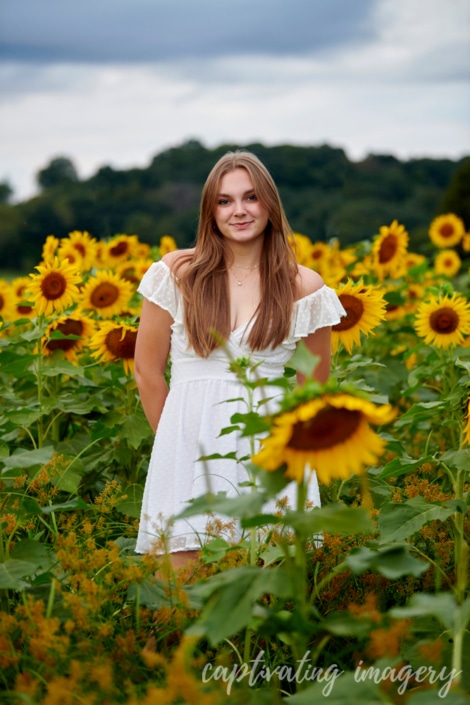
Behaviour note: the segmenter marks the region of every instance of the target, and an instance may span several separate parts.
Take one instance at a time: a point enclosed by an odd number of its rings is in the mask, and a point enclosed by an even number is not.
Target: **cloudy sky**
[[[35,173],[56,156],[70,156],[83,179],[105,164],[120,168],[146,166],[158,151],[197,138],[209,148],[227,142],[243,145],[247,143],[316,145],[326,143],[344,148],[350,159],[360,159],[370,153],[394,154],[402,158],[426,156],[456,158],[470,154],[470,0],[0,0],[0,181],[7,180],[14,189],[16,201],[35,193]]]

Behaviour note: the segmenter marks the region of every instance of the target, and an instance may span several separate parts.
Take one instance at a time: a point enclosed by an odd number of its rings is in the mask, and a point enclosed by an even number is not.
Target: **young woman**
[[[230,369],[227,350],[232,358],[249,357],[253,363],[259,363],[257,375],[273,379],[281,376],[300,339],[320,360],[314,374],[319,381],[326,382],[330,371],[330,329],[345,313],[334,291],[325,285],[318,273],[297,264],[288,237],[290,231],[276,187],[268,171],[255,155],[243,150],[225,154],[212,169],[203,188],[197,239],[194,249],[171,252],[149,268],[138,289],[144,298],[135,355],[135,374],[145,414],[156,434],[145,489],[136,551],[162,551],[161,537],[170,516],[180,513],[189,499],[202,495],[210,489],[213,493],[225,490],[230,497],[241,491],[239,484],[248,480],[243,464],[226,458],[204,462],[198,460],[201,456],[217,453],[223,455],[236,450],[238,458],[249,455],[249,441],[232,433],[220,436],[221,428],[231,425],[230,418],[237,411],[246,412],[245,389]],[[174,566],[182,564],[200,548],[206,533],[207,516],[200,516],[174,523],[168,544]],[[317,479],[313,475],[309,487],[310,499],[316,506],[320,504]],[[171,358],[171,390],[167,386],[164,374],[169,354]],[[295,488],[288,485],[286,493],[293,503]],[[226,341],[224,350],[219,343],[221,338]]]

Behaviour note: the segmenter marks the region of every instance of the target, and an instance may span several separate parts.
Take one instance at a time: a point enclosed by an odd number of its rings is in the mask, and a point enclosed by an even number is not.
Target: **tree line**
[[[238,149],[240,145],[226,144],[210,149],[195,140],[191,140],[156,154],[148,167],[119,170],[104,165],[89,179],[80,180],[73,162],[65,156],[55,158],[37,174],[39,195],[20,203],[10,203],[12,193],[8,183],[0,184],[0,268],[21,271],[29,270],[39,261],[43,242],[48,234],[64,237],[73,230],[86,230],[98,240],[122,233],[139,235],[141,241],[157,245],[162,235],[172,235],[180,248],[193,244],[197,227],[200,192],[206,176],[217,159],[228,150]],[[304,147],[288,145],[270,147],[257,143],[243,146],[254,153],[267,165],[278,187],[292,229],[315,240],[326,241],[336,237],[343,247],[373,237],[380,227],[398,219],[410,233],[410,250],[425,253],[428,246],[427,233],[430,221],[439,213],[454,212],[470,227],[470,156],[459,160],[423,158],[404,161],[390,155],[372,154],[357,162],[350,161],[342,149],[326,145]]]

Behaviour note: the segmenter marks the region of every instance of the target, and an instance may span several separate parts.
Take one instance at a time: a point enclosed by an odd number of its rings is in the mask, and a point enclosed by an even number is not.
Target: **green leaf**
[[[40,507],[41,513],[45,514],[49,514],[58,511],[66,511],[87,510],[92,509],[92,506],[87,504],[81,497],[75,497],[67,502]]]
[[[390,615],[399,619],[406,619],[414,617],[431,616],[435,617],[446,629],[453,631],[457,605],[454,595],[449,592],[441,592],[432,594],[422,593],[416,593],[412,595],[407,606],[401,607],[393,607],[390,611]]]
[[[38,420],[43,414],[39,410],[34,411],[23,409],[16,409],[8,412],[8,420],[16,425],[23,426],[30,426]]]
[[[129,445],[136,450],[144,440],[148,439],[152,434],[151,428],[147,421],[142,416],[135,414],[123,416],[120,428],[121,432]]]
[[[250,566],[243,566],[214,575],[205,582],[192,585],[187,588],[191,604],[197,609],[202,609],[201,616],[189,629],[186,633],[201,636],[205,635],[213,647],[225,638],[237,633],[251,622],[253,609],[257,600],[264,594],[270,594],[286,598],[294,596],[295,591],[292,585],[289,573],[281,568],[266,569]]]
[[[180,519],[205,513],[212,512],[219,513],[231,517],[238,518],[249,517],[259,512],[266,501],[266,497],[262,494],[258,492],[252,492],[242,493],[234,497],[227,497],[225,492],[221,492],[215,495],[209,493],[190,501],[189,506],[176,516],[175,519]]]
[[[13,559],[29,563],[35,566],[36,570],[41,568],[45,570],[49,569],[52,563],[51,551],[43,543],[30,539],[23,539],[14,545],[10,555]]]
[[[20,590],[27,586],[27,583],[20,579],[33,575],[36,571],[36,565],[28,561],[12,559],[9,559],[0,564],[0,589],[7,589]]]
[[[161,581],[154,579],[147,579],[141,583],[133,583],[129,585],[127,592],[128,599],[133,602],[138,602],[139,605],[154,610],[158,609],[167,604],[168,604],[168,595],[163,583]]]
[[[116,509],[123,514],[133,518],[140,518],[141,508],[144,490],[142,486],[137,484],[133,484],[128,486],[122,491],[126,498],[119,501],[116,506]]]
[[[284,517],[282,517],[283,523],[293,528],[304,536],[325,532],[325,533],[354,534],[362,532],[372,532],[374,529],[371,519],[367,512],[363,508],[349,507],[341,503],[332,504],[319,508],[315,508],[309,511],[301,512],[287,511]]]
[[[460,449],[458,450],[450,450],[443,454],[440,459],[444,463],[455,470],[459,470],[462,469],[467,472],[470,472],[470,449]]]
[[[304,342],[300,341],[296,348],[296,349],[289,361],[289,366],[293,368],[298,372],[308,378],[312,378],[314,370],[317,366],[320,359],[318,356],[313,355]]]
[[[38,465],[44,465],[51,460],[54,450],[54,446],[45,446],[42,448],[31,450],[21,450],[6,458],[2,458],[2,461],[5,466],[9,468],[29,468]]]
[[[378,521],[378,526],[383,540],[389,542],[400,541],[411,536],[421,529],[424,525],[433,520],[445,521],[455,510],[453,506],[449,507],[442,504],[434,503],[429,503],[420,496],[408,500],[403,504],[391,502],[382,506]]]
[[[283,700],[286,705],[313,705],[324,701],[330,705],[357,705],[361,703],[368,705],[383,705],[392,701],[384,699],[384,695],[379,684],[375,684],[372,679],[358,680],[355,673],[344,673],[337,664],[333,663],[318,674],[318,678],[313,685]]]
[[[435,461],[432,456],[426,456],[417,460],[405,455],[395,458],[391,462],[387,463],[378,477],[382,479],[387,479],[391,477],[397,477],[407,473],[418,468],[426,463]]]
[[[49,360],[45,361],[41,369],[41,374],[47,377],[55,377],[59,374],[64,374],[70,377],[74,377],[79,375],[83,375],[83,367],[74,364],[65,359],[61,359],[54,356]]]
[[[353,573],[357,574],[361,574],[368,570],[375,570],[388,579],[397,579],[406,575],[411,575],[418,577],[429,568],[429,564],[410,555],[408,546],[393,545],[388,547],[381,547],[377,550],[372,550],[365,546],[352,550],[345,559],[346,564],[350,567]]]

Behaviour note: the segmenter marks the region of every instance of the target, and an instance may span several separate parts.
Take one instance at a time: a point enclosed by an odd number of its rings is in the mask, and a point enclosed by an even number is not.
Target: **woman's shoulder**
[[[174,274],[180,274],[185,271],[185,269],[191,261],[194,253],[194,248],[190,248],[186,249],[182,249],[169,252],[162,257],[162,260]]]
[[[297,298],[301,299],[315,292],[324,286],[324,282],[321,276],[317,272],[302,265],[298,265],[298,269],[296,278]]]

